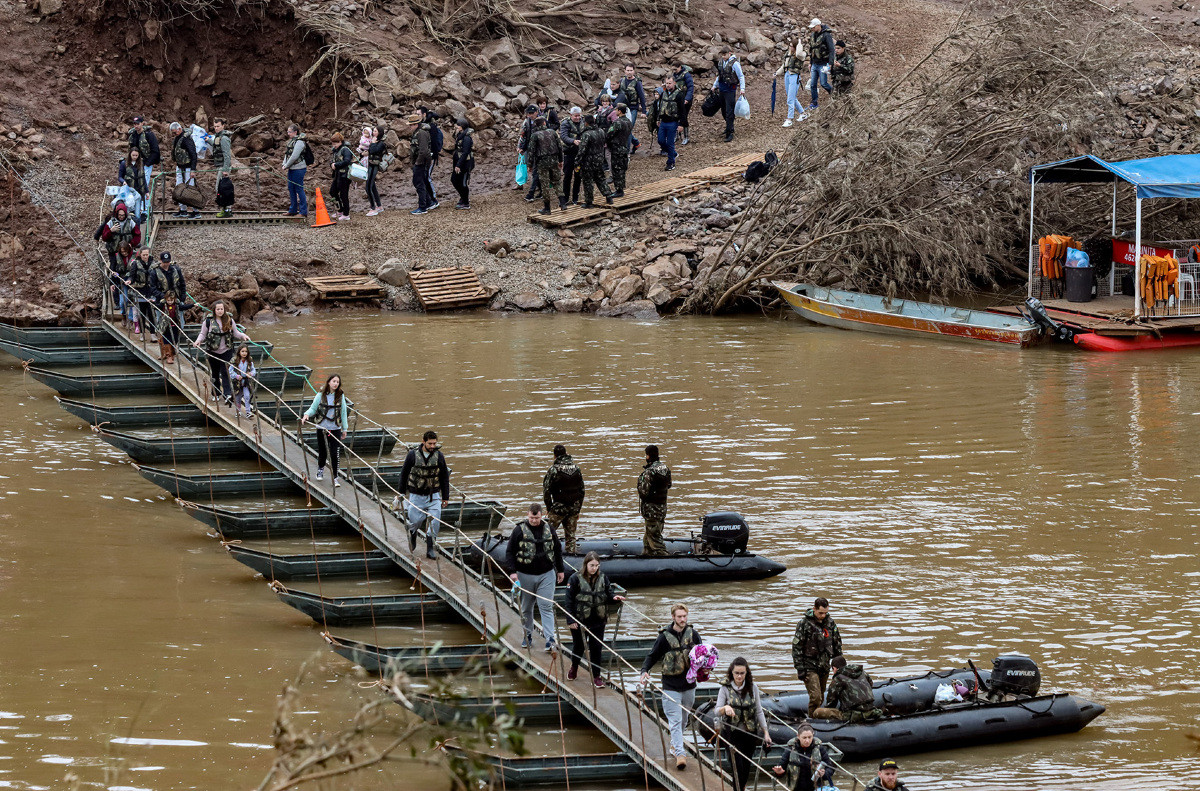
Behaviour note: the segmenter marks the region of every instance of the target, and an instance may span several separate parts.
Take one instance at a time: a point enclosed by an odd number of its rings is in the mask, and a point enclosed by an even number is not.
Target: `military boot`
[[[549,199],[543,198],[543,208],[536,212],[541,215],[549,215],[551,212],[551,205]]]
[[[567,208],[568,202],[566,196],[559,196],[559,204],[560,210],[565,211]]]
[[[429,559],[436,559],[436,553],[434,547],[434,538],[427,533],[426,540],[426,557]]]
[[[410,547],[410,551],[415,551],[417,542],[417,528],[408,528],[408,534]]]
[[[607,205],[612,205],[614,200],[612,194],[608,194],[610,195],[605,196],[605,201]]]

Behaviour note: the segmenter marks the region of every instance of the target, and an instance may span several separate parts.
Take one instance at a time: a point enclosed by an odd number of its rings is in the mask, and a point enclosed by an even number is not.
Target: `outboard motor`
[[[1040,688],[1041,676],[1037,665],[1030,657],[1019,654],[1007,654],[994,658],[993,669],[988,685],[992,691],[1003,694],[1036,696]]]
[[[735,512],[716,512],[704,516],[702,522],[702,538],[704,543],[712,552],[729,555],[746,553],[749,535],[749,526],[743,516]]]
[[[1021,311],[1021,315],[1028,321],[1038,326],[1045,335],[1055,341],[1064,342],[1072,342],[1076,332],[1071,328],[1050,318],[1045,309],[1044,305],[1036,298],[1030,297],[1025,300],[1025,309]]]

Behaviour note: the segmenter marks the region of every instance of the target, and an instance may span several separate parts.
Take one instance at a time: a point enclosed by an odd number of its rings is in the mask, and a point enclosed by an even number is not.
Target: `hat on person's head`
[[[845,44],[844,40],[838,40],[835,42],[835,46],[845,48],[846,44]]]
[[[896,761],[892,759],[885,759],[880,762],[879,766],[879,770],[890,769],[894,769],[898,771],[899,767]]]
[[[406,123],[411,124],[418,124],[422,122],[423,118],[422,114],[418,113],[415,113],[408,116],[404,119]]]
[[[538,108],[534,105],[531,104],[526,107],[525,114],[528,115],[533,115],[538,112]]]
[[[139,115],[135,115],[132,120],[133,124],[138,124],[144,122],[144,118]]]
[[[172,257],[170,253],[165,251],[160,254],[160,261],[163,262],[169,263],[172,261]]]
[[[813,18],[809,24],[809,28],[819,27],[823,24],[819,18]]]
[[[182,131],[182,125],[178,122],[172,122],[169,127],[171,131]]]

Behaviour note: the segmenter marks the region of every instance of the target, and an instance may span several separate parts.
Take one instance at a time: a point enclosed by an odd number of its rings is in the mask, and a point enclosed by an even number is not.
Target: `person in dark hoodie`
[[[661,673],[662,705],[669,729],[672,754],[676,757],[676,768],[686,768],[686,754],[683,735],[686,720],[694,706],[696,683],[687,679],[691,649],[702,642],[700,635],[688,622],[688,608],[682,604],[676,604],[671,609],[672,622],[662,629],[641,667],[640,684],[645,685],[648,681],[651,668],[662,659]]]
[[[449,498],[450,472],[439,444],[437,432],[429,430],[424,433],[421,444],[411,449],[405,459],[399,484],[399,495],[393,503],[394,509],[398,509],[401,497],[407,509],[410,549],[416,551],[417,530],[426,525],[426,558],[435,559],[434,545],[440,528],[442,507]]]
[[[804,682],[809,696],[808,711],[811,718],[824,699],[832,658],[842,654],[842,639],[837,626],[829,612],[829,601],[823,597],[819,597],[798,624],[792,643],[792,656],[799,680]]]
[[[585,487],[582,472],[563,444],[556,444],[553,449],[554,460],[543,479],[543,499],[548,511],[548,520],[557,526],[561,526],[566,554],[577,554],[576,529],[585,495]]]
[[[564,568],[561,543],[553,527],[544,520],[542,504],[532,503],[529,507],[526,518],[517,523],[510,535],[506,549],[506,566],[515,569],[510,575],[511,580],[519,585],[524,632],[521,648],[528,648],[532,645],[534,624],[534,606],[539,610],[546,652],[553,652],[556,646],[555,637],[554,594],[556,584],[564,580]]]
[[[350,186],[349,169],[355,158],[353,150],[344,141],[343,135],[336,133],[331,137],[331,150],[330,159],[332,175],[331,191],[338,204],[338,214],[333,218],[337,221],[349,221],[350,207],[349,190]]]
[[[418,113],[406,117],[410,138],[410,163],[412,170],[412,182],[418,197],[418,207],[409,213],[422,216],[433,208],[434,202],[429,183],[429,171],[432,161],[432,135],[428,124],[423,121],[422,115]]]
[[[458,119],[457,124],[458,128],[454,139],[455,143],[452,156],[453,173],[450,181],[460,196],[455,209],[470,210],[470,176],[474,167],[473,136],[473,131],[468,120],[464,117]]]
[[[172,157],[176,170],[175,184],[195,184],[194,173],[198,159],[194,140],[186,131],[181,123],[173,122],[170,127],[172,138]],[[193,219],[200,219],[200,214],[197,209],[178,204],[178,209],[176,216],[181,218],[189,216]]]
[[[385,140],[386,129],[381,125],[376,128],[377,134],[374,141],[369,145],[367,153],[368,173],[365,187],[370,206],[366,216],[375,216],[383,209],[377,185],[377,180],[382,167],[383,161],[388,152],[388,146]]]
[[[831,669],[833,677],[829,684],[824,705],[814,710],[812,716],[817,719],[830,719],[854,723],[869,721],[879,719],[883,716],[882,710],[875,706],[873,685],[870,676],[866,673],[862,664],[848,663],[844,656],[835,656],[831,661]]]

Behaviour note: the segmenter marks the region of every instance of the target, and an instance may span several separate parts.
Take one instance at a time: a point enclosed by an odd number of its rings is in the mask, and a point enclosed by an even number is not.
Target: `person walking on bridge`
[[[450,472],[439,444],[437,432],[428,429],[423,435],[421,444],[409,450],[402,469],[399,487],[399,496],[405,503],[409,535],[410,551],[415,551],[418,531],[423,525],[426,530],[426,558],[435,559],[434,545],[440,528],[443,503],[449,500]]]
[[[810,724],[804,723],[797,728],[796,736],[787,743],[780,757],[779,763],[771,770],[777,775],[783,777],[785,786],[792,791],[815,791],[818,782],[823,787],[831,785],[836,772],[830,752],[830,747],[815,736],[815,731]],[[841,753],[834,748],[836,755],[841,758]]]
[[[225,301],[219,299],[212,304],[212,312],[202,324],[197,340],[193,343],[193,347],[205,350],[210,370],[212,400],[218,402],[223,398],[227,405],[233,405],[233,389],[227,368],[235,350],[234,341],[250,342],[250,338],[238,328]]]
[[[158,139],[154,131],[145,122],[141,115],[133,117],[133,126],[128,133],[128,148],[138,150],[140,155],[139,160],[144,172],[144,178],[148,191],[152,182],[153,168],[161,163],[161,152]]]
[[[546,652],[553,652],[555,648],[554,594],[556,584],[564,580],[564,568],[561,543],[553,527],[544,520],[543,506],[533,502],[529,507],[526,517],[515,525],[506,548],[506,562],[508,567],[514,569],[509,578],[518,584],[521,591],[520,602],[524,632],[521,647],[528,648],[532,645],[534,624],[534,606],[540,614]]]
[[[665,524],[668,491],[672,485],[671,472],[668,466],[660,460],[658,446],[650,445],[645,448],[646,462],[637,482],[637,488],[640,499],[640,511],[645,523],[645,529],[643,541],[645,555],[664,556],[668,553],[662,536]]]
[[[814,716],[816,709],[821,706],[824,699],[832,658],[842,654],[842,639],[837,626],[829,612],[829,601],[823,597],[818,597],[797,626],[792,643],[792,656],[799,680],[804,681],[808,694],[808,713],[810,718]]]
[[[716,731],[729,750],[733,776],[734,791],[744,791],[751,773],[756,770],[752,757],[760,745],[766,750],[773,746],[761,701],[761,694],[753,679],[748,663],[743,657],[736,657],[729,667],[726,680],[720,686],[714,708]]]
[[[548,512],[546,517],[553,525],[562,527],[562,536],[567,554],[577,554],[576,532],[578,521],[585,495],[585,485],[581,470],[563,444],[556,444],[553,449],[554,460],[543,479],[543,499]]]
[[[600,661],[603,639],[608,617],[614,603],[624,602],[626,597],[616,594],[616,588],[602,572],[600,559],[596,552],[590,552],[585,556],[581,569],[570,577],[567,586],[566,609],[569,627],[572,637],[572,663],[567,678],[572,681],[577,678],[579,666],[584,658],[585,642],[594,686],[601,689],[605,686],[601,673]]]
[[[662,659],[661,678],[662,708],[668,724],[672,754],[676,757],[676,767],[682,769],[686,767],[686,754],[683,735],[686,721],[694,707],[696,682],[687,680],[690,651],[702,642],[700,635],[696,629],[688,623],[688,608],[682,604],[676,604],[671,609],[672,622],[662,629],[641,667],[640,684],[645,685],[648,681],[651,668]]]
[[[330,465],[332,487],[337,488],[341,485],[338,479],[338,467],[340,451],[344,444],[348,422],[348,400],[343,393],[340,375],[331,374],[322,389],[313,399],[312,403],[301,418],[301,424],[314,421],[316,425],[318,460],[316,481],[322,481],[327,458]]]

